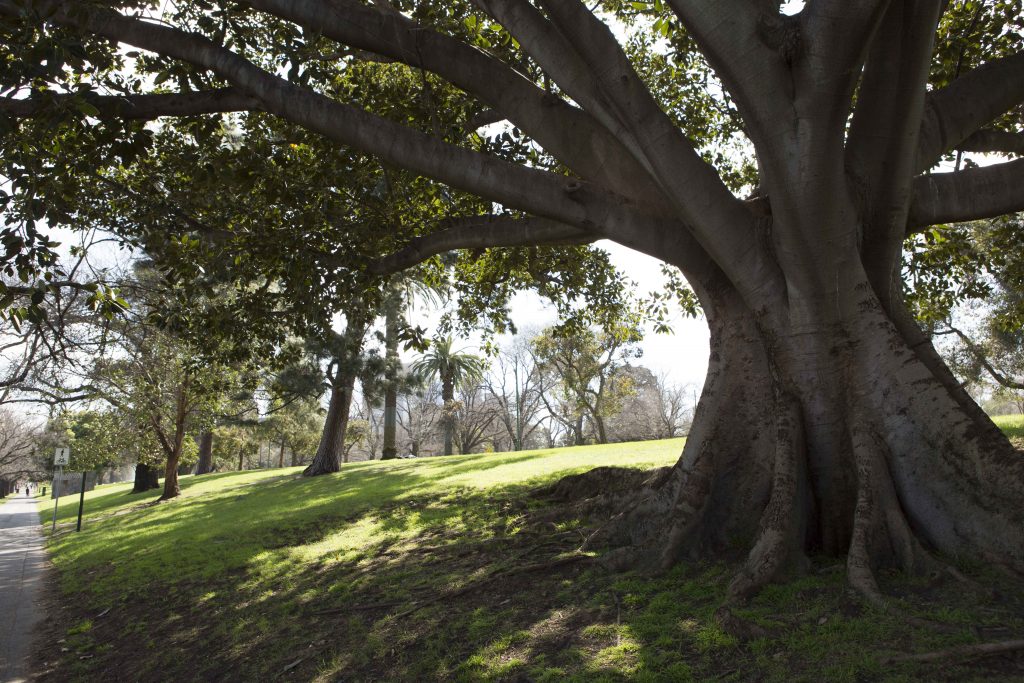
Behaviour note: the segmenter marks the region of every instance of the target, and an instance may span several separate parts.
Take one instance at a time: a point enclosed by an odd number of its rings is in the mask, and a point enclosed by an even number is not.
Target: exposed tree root
[[[802,526],[798,522],[797,506],[802,498],[801,486],[806,476],[804,460],[805,447],[799,402],[792,396],[780,393],[777,398],[779,409],[776,424],[776,454],[771,496],[761,518],[759,533],[742,570],[733,580],[728,589],[730,599],[745,600],[767,583],[775,578],[795,553],[803,555],[799,549],[803,534]]]
[[[1000,654],[1024,649],[1024,639],[960,646],[927,653],[912,655],[901,655],[889,657],[880,663],[884,664],[903,662],[931,662],[949,659],[960,659],[988,655]]]
[[[732,611],[731,607],[728,604],[718,608],[715,613],[715,618],[719,626],[727,633],[741,641],[745,642],[766,636],[767,632],[764,628],[748,620],[742,619],[736,616]]]

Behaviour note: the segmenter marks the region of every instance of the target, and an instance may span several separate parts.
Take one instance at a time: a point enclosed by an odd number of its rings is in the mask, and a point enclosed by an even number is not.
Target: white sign
[[[69,464],[70,450],[67,446],[62,447],[56,447],[55,452],[54,465],[62,466]]]

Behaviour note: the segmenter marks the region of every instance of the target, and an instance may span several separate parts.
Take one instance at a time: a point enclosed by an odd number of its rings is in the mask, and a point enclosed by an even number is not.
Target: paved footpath
[[[0,503],[0,683],[14,683],[27,680],[28,672],[27,662],[34,628],[42,616],[39,604],[42,597],[43,576],[46,557],[35,498],[26,498],[22,492]]]

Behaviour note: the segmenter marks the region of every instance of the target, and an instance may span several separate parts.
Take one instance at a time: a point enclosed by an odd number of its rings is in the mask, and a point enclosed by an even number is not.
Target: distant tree
[[[38,479],[46,470],[47,456],[44,451],[41,455],[39,450],[45,450],[45,445],[41,440],[40,430],[9,410],[0,409],[0,498],[11,493],[14,483],[22,479]],[[49,457],[52,458],[53,451],[49,450]]]
[[[497,401],[480,385],[463,385],[457,393],[456,399],[452,403],[455,445],[461,454],[473,453],[488,441],[493,442],[496,435],[502,430],[496,423],[501,412]]]
[[[509,344],[500,348],[484,379],[484,386],[496,402],[498,409],[498,421],[506,431],[511,451],[523,450],[541,427],[545,408],[542,394],[543,376],[529,347],[529,341],[523,336],[516,336]]]
[[[322,422],[325,412],[316,399],[303,398],[277,405],[271,404],[272,411],[265,421],[265,427],[272,441],[279,446],[278,466],[284,466],[284,455],[289,451],[291,456],[288,464],[292,466],[303,464],[311,457],[317,447],[322,431]]]
[[[441,396],[444,408],[442,423],[444,434],[444,455],[452,455],[453,449],[454,419],[454,395],[456,387],[478,381],[482,376],[485,365],[483,360],[478,356],[458,350],[453,349],[453,340],[451,336],[441,339],[435,340],[427,351],[412,366],[412,372],[425,381],[436,377],[441,385]]]
[[[440,383],[430,383],[418,391],[398,395],[398,426],[403,438],[402,443],[407,453],[414,455],[421,455],[424,447],[434,432],[436,426],[442,419],[443,408],[438,405],[440,394]]]
[[[615,369],[610,378],[621,394],[617,398],[616,410],[605,419],[608,441],[641,441],[659,438],[661,432],[660,405],[661,393],[655,374],[645,367],[627,363]]]
[[[561,403],[560,407],[549,406],[553,415],[560,419],[572,433],[574,445],[585,443],[585,421],[592,425],[598,443],[608,443],[605,419],[619,410],[621,399],[631,392],[630,379],[624,376],[616,377],[616,371],[631,358],[638,357],[641,352],[636,344],[642,336],[636,326],[622,325],[610,331],[596,332],[588,328],[548,329],[532,340],[532,347],[541,367],[557,377],[560,393]]]
[[[659,422],[657,438],[674,438],[683,434],[692,420],[692,410],[691,405],[696,403],[696,391],[672,382],[668,377],[668,373],[662,372],[656,376],[658,391],[657,411]]]

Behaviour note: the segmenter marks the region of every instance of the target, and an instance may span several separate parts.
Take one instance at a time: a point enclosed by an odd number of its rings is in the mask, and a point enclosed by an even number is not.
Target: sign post
[[[87,472],[83,470],[82,477],[80,495],[80,502],[77,523],[76,532],[81,532],[82,519],[84,504],[84,495],[86,488],[86,480]]]
[[[69,464],[70,450],[68,446],[60,446],[55,449],[54,465],[57,467],[57,473],[52,483],[55,502],[51,528],[51,533],[55,532],[57,509],[59,502],[60,490],[57,484],[58,478],[62,478],[63,466]]]

